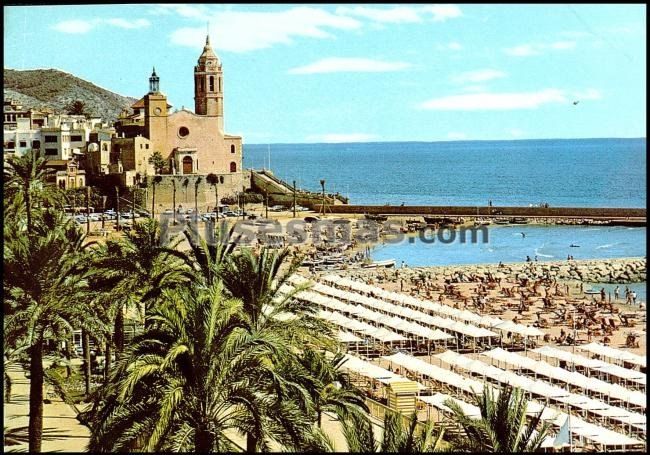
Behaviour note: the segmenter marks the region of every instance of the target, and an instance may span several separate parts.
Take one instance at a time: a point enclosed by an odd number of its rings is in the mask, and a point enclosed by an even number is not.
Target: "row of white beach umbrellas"
[[[480,315],[465,309],[461,310],[448,305],[421,299],[405,294],[385,290],[381,288],[357,281],[335,275],[327,275],[321,279],[341,288],[346,288],[366,294],[372,294],[384,300],[402,305],[406,305],[415,307],[484,327],[498,329],[503,331],[515,333],[525,337],[532,337],[543,336],[545,333],[539,329],[510,321],[506,321],[496,317]],[[323,292],[317,288],[318,292]]]
[[[497,337],[498,334],[489,330],[449,318],[438,316],[433,316],[407,307],[403,307],[374,298],[338,289],[318,283],[314,283],[312,289],[324,295],[332,296],[333,298],[356,303],[394,315],[432,326],[450,330],[471,338]]]
[[[557,401],[635,428],[646,433],[646,416],[629,410],[610,405],[599,400],[583,395],[572,393],[563,388],[538,379],[534,379],[506,370],[501,369],[477,360],[473,360],[451,351],[447,351],[435,356],[444,362],[467,371],[487,377],[504,384],[508,384],[539,396]]]
[[[589,358],[570,352],[547,345],[534,349],[530,351],[541,355],[548,358],[554,358],[599,372],[603,373],[630,381],[640,385],[646,386],[647,382],[646,374],[636,370],[626,368],[600,360]]]
[[[397,330],[434,341],[437,341],[454,338],[453,337],[439,330],[432,330],[419,324],[396,317],[383,314],[373,311],[361,305],[353,305],[344,303],[336,299],[332,298],[310,291],[302,291],[295,296],[298,298],[303,299],[342,313],[348,313],[353,315],[357,318],[363,319]]]
[[[646,357],[600,344],[600,343],[593,342],[585,345],[577,346],[577,349],[586,351],[603,356],[604,357],[613,359],[637,365],[644,368],[646,367]]]
[[[537,360],[498,348],[492,350],[483,352],[481,354],[491,358],[511,365],[517,368],[521,368],[533,371],[537,375],[539,375],[568,384],[579,387],[583,389],[613,398],[646,409],[646,394],[639,391],[633,391],[618,384],[614,384],[591,377],[586,376],[580,373],[551,365],[545,361]]]
[[[383,358],[414,372],[456,389],[471,393],[481,393],[484,387],[493,387],[490,385],[458,374],[452,371],[435,366],[407,354],[399,353]],[[643,445],[643,441],[628,436],[598,425],[587,422],[579,417],[571,416],[570,432],[600,445],[611,447],[636,446]],[[546,421],[551,421],[555,427],[563,427],[569,415],[550,406],[546,406],[535,400],[528,400],[526,414],[534,417],[542,411],[541,420]],[[498,397],[498,389],[494,389],[495,397]],[[426,397],[420,397],[421,401]]]

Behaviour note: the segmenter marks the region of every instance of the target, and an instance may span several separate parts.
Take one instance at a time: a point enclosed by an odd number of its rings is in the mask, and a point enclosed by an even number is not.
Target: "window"
[[[72,135],[71,137],[71,141],[76,142],[81,142],[82,140],[82,136],[80,135]]]
[[[232,173],[237,171],[237,166],[235,162],[231,162],[230,165],[230,172]]]
[[[210,92],[214,92],[214,76],[210,76],[209,81],[209,90]]]
[[[219,178],[220,183],[223,184],[224,182],[224,178],[225,177],[221,176]]]
[[[199,91],[202,92],[205,90],[205,84],[203,79],[201,77],[199,80]]]
[[[104,151],[108,151],[108,144],[106,143],[102,143],[102,150]]]
[[[184,126],[182,126],[181,128],[180,126],[178,133],[180,137],[187,137],[189,134],[190,133],[188,128]]]
[[[20,141],[19,143],[20,147],[27,147],[27,142],[25,141]]]
[[[145,144],[145,149],[149,149],[149,144]]]
[[[235,152],[235,146],[234,144],[230,146],[231,150],[231,153],[234,154]]]
[[[56,149],[46,148],[45,150],[45,154],[48,155],[56,155],[58,154],[58,150]]]
[[[32,148],[35,149],[40,149],[40,140],[33,140],[32,143]]]
[[[15,142],[13,141],[9,141],[7,144],[7,148],[12,149],[16,148],[15,147]]]
[[[143,145],[141,142],[140,147],[140,149],[143,149]]]
[[[57,137],[58,136],[46,135],[44,139],[46,143],[54,143],[58,142]]]
[[[219,92],[223,91],[222,90],[222,79],[220,78],[218,79],[219,87]]]

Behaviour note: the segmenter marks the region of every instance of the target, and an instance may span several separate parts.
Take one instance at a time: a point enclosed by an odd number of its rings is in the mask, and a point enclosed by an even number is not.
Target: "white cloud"
[[[458,6],[451,4],[440,4],[436,5],[432,5],[423,7],[424,10],[432,14],[434,21],[444,21],[448,19],[462,16],[462,12]]]
[[[421,109],[451,111],[469,111],[502,110],[535,109],[545,104],[562,103],[567,103],[568,101],[563,91],[551,88],[533,92],[495,93],[486,92],[469,94],[455,95],[433,99],[425,102],[419,106]]]
[[[152,24],[146,19],[137,19],[129,20],[121,18],[115,18],[101,19],[82,20],[71,20],[58,22],[51,28],[62,33],[75,34],[84,34],[89,32],[93,29],[103,25],[107,25],[124,29],[138,29],[148,27]]]
[[[455,5],[433,5],[429,6],[395,6],[388,8],[379,8],[363,6],[347,7],[349,6],[337,7],[336,13],[342,15],[347,15],[361,17],[377,22],[388,23],[417,23],[427,19],[431,19],[435,22],[440,22],[452,18],[460,17],[462,13],[459,7]]]
[[[345,134],[329,133],[331,134],[316,135],[312,135],[307,137],[307,141],[313,141],[331,143],[361,142],[368,142],[376,139],[378,137],[376,135],[363,133],[349,133]]]
[[[186,17],[201,19],[201,25],[180,28],[172,32],[171,41],[175,44],[194,47],[202,46],[205,38],[205,21],[209,21],[211,40],[214,47],[223,50],[235,52],[245,52],[260,49],[268,48],[276,44],[291,44],[294,37],[328,38],[333,37],[326,29],[336,29],[351,30],[360,28],[362,24],[354,18],[335,15],[321,9],[309,7],[295,7],[281,12],[253,12],[219,11],[211,13],[206,13],[188,6],[176,11]]]
[[[289,74],[307,74],[322,73],[345,72],[387,72],[400,71],[409,68],[411,64],[403,62],[392,62],[362,58],[339,58],[333,57],[331,58],[325,58],[304,66],[293,68],[288,71]]]
[[[504,78],[507,74],[501,71],[493,69],[480,69],[476,70],[464,72],[452,77],[453,81],[460,84],[469,83],[474,83],[483,82],[499,78]]]
[[[457,132],[450,132],[447,134],[447,138],[451,140],[462,140],[467,139],[467,135],[465,133]]]
[[[106,19],[105,22],[110,25],[121,28],[128,29],[136,29],[149,27],[152,24],[146,19],[137,19],[129,21],[125,19],[119,18],[113,18],[109,19]]]
[[[574,49],[576,45],[576,41],[556,41],[558,42],[546,43],[541,43],[523,44],[504,49],[505,53],[512,56],[521,57],[539,55],[549,50],[567,50]]]
[[[63,33],[74,34],[83,34],[89,32],[95,25],[93,21],[77,20],[69,20],[65,21],[62,21],[54,25],[53,28],[55,30]]]
[[[598,89],[589,88],[583,91],[574,92],[571,96],[577,100],[598,100],[602,98],[602,94]]]
[[[453,41],[455,42],[451,42],[443,44],[439,44],[436,46],[437,50],[442,51],[459,51],[463,49],[463,47],[460,43]]]
[[[526,44],[524,45],[520,45],[510,48],[505,49],[504,52],[509,55],[514,56],[527,56],[538,55],[540,52],[531,45]]]

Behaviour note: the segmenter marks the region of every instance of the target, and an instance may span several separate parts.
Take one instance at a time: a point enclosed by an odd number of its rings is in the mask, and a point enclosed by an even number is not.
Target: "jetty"
[[[333,214],[354,214],[393,217],[403,216],[444,217],[462,217],[466,221],[489,220],[493,222],[500,220],[507,220],[511,223],[521,223],[525,220],[532,221],[542,221],[559,224],[601,224],[635,226],[641,227],[646,225],[646,208],[564,207],[484,206],[409,206],[336,204],[329,207],[329,211]]]

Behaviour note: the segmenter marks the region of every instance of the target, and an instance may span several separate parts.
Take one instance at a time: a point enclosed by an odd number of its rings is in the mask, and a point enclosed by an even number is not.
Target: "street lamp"
[[[325,180],[321,178],[320,182],[322,189],[322,205],[321,210],[323,216],[325,213]]]

